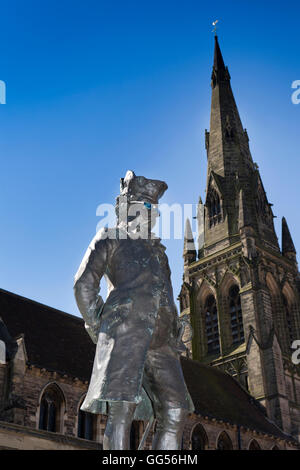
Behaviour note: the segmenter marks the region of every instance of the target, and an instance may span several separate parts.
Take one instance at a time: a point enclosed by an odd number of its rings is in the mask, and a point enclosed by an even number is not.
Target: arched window
[[[293,317],[292,310],[290,305],[285,295],[283,293],[283,303],[285,318],[288,336],[288,341],[290,346],[294,339],[294,334]]]
[[[208,197],[208,203],[209,227],[211,227],[222,221],[222,215],[220,198],[216,191],[212,190],[211,190]]]
[[[241,302],[239,293],[239,289],[237,285],[235,285],[230,288],[229,293],[229,312],[231,317],[231,321],[232,343],[237,344],[244,342],[244,338],[243,319],[242,315]]]
[[[48,426],[48,401],[44,398],[42,398],[40,405],[40,412],[39,425],[39,429],[42,429],[47,430]]]
[[[220,435],[218,439],[217,446],[217,450],[233,450],[233,447],[232,442],[228,435],[224,430]]]
[[[81,410],[79,410],[78,417],[78,430],[77,434],[79,438],[81,438],[89,440],[93,440],[94,438],[94,428],[95,416],[91,413],[85,412]]]
[[[261,448],[258,443],[255,439],[253,439],[250,444],[249,446],[249,450],[261,450]]]
[[[193,430],[191,441],[191,449],[194,450],[203,450],[207,449],[208,445],[208,438],[206,433],[202,425],[201,424],[197,424]]]
[[[206,300],[204,309],[205,315],[205,327],[207,343],[207,353],[219,352],[220,350],[219,336],[218,321],[218,317],[215,297],[213,295],[209,295]]]
[[[53,432],[61,432],[61,419],[63,415],[64,411],[64,398],[62,392],[56,384],[52,384],[47,387],[42,396],[40,404],[39,429],[41,429]]]
[[[132,450],[136,450],[138,449],[139,441],[139,424],[137,421],[133,421],[132,424],[130,434],[130,449]]]

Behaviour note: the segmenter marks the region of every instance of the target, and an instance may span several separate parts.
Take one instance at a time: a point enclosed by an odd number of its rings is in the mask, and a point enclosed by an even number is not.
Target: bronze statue
[[[185,383],[179,358],[185,347],[181,340],[179,319],[174,301],[168,261],[164,247],[151,231],[154,226],[158,201],[167,188],[166,183],[137,176],[129,170],[121,181],[121,190],[116,204],[117,224],[115,228],[101,229],[90,244],[76,275],[74,288],[77,304],[85,322],[85,326],[93,341],[97,344],[92,374],[87,394],[81,410],[94,413],[106,413],[108,408],[108,417],[103,444],[105,450],[128,450],[132,419],[149,420],[153,413],[157,424],[151,448],[157,450],[175,450],[181,448],[182,434],[187,414],[193,411],[193,405]],[[99,282],[104,275],[108,283],[108,296],[105,304],[99,294]],[[140,208],[139,217],[131,211],[133,206]]]

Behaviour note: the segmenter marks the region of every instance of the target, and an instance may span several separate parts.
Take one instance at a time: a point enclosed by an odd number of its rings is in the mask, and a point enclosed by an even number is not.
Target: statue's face
[[[149,201],[133,200],[128,201],[127,197],[121,196],[117,198],[116,211],[118,223],[118,226],[126,228],[127,231],[132,233],[134,238],[139,238],[148,239],[152,230],[155,226],[157,217],[159,217],[158,204],[151,204]]]
[[[137,201],[128,203],[128,213],[127,217],[128,223],[135,227],[139,226],[140,230],[142,230],[146,233],[148,233],[155,227],[157,217],[159,217],[159,212],[157,208],[157,203],[156,205],[146,202]]]

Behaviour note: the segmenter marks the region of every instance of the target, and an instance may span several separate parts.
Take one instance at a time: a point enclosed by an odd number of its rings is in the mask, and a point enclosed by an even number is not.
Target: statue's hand
[[[97,344],[100,329],[101,317],[102,312],[104,307],[104,302],[101,296],[97,296],[97,298],[95,302],[91,305],[87,313],[87,318],[85,324],[85,328],[94,343]]]
[[[92,327],[97,326],[99,323],[101,314],[103,310],[104,304],[102,297],[98,295],[95,300],[90,306],[85,317],[85,320],[88,325]]]

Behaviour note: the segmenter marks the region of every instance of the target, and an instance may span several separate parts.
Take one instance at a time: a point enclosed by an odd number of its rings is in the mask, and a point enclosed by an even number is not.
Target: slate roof
[[[90,339],[84,328],[84,323],[82,319],[7,291],[0,289],[0,314],[9,332],[14,339],[23,334],[28,358],[28,363],[51,371],[55,371],[85,380],[89,380],[91,373],[95,351],[95,346]],[[181,359],[184,376],[195,406],[195,412],[202,416],[206,416],[259,431],[292,441],[292,437],[286,435],[274,424],[268,420],[259,404],[229,375],[216,368],[182,357]]]
[[[84,327],[84,323],[82,319],[10,292],[0,289],[0,314],[11,336],[15,338],[21,335],[24,335],[25,346],[28,357],[28,363],[49,370],[67,374],[73,377],[77,377],[83,380],[89,380],[92,369],[95,347],[87,333]]]
[[[240,386],[236,380],[216,367],[209,366],[193,360],[182,357],[181,359],[184,376],[190,393],[194,403],[196,413],[204,417],[214,418],[229,423],[234,424],[292,441],[295,441],[292,437],[287,435],[283,431],[267,418],[263,407],[245,390]]]

